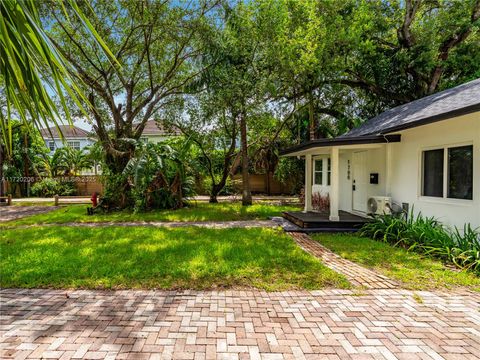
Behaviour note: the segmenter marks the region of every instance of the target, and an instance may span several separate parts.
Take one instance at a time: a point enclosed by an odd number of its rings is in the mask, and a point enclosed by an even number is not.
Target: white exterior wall
[[[353,192],[353,181],[354,175],[353,171],[352,152],[365,151],[367,154],[366,172],[367,176],[371,173],[379,173],[379,184],[370,184],[367,177],[367,183],[365,205],[371,196],[386,196],[386,170],[385,145],[380,145],[380,147],[375,149],[354,149],[356,150],[345,149],[340,152],[339,173],[340,192],[339,193],[339,210],[352,211]],[[329,194],[330,190],[330,186],[324,186],[312,185],[312,192],[319,192],[322,194]],[[329,155],[321,155],[325,156]]]
[[[400,132],[402,137],[400,143],[390,143],[392,157],[390,166],[391,170],[390,183],[391,195],[394,201],[400,203],[404,202],[408,203],[410,208],[414,207],[415,213],[421,212],[425,216],[434,216],[447,225],[455,226],[463,228],[464,224],[469,223],[475,227],[480,226],[480,112],[475,113],[414,128]],[[424,150],[446,146],[459,146],[473,144],[473,200],[452,199],[425,197],[421,195],[422,177],[422,151]]]
[[[53,141],[55,144],[55,149],[60,148],[67,146],[67,142],[70,141],[79,141],[80,143],[80,149],[82,149],[93,144],[94,143],[90,140],[86,138],[65,138],[65,143],[60,139],[59,138],[49,139],[44,139],[47,148],[49,148],[49,144]],[[55,152],[51,150],[50,155],[51,155]]]

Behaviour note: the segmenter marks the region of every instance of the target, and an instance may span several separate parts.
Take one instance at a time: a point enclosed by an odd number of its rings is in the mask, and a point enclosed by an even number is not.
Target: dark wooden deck
[[[357,231],[366,223],[371,219],[363,217],[344,211],[339,211],[339,215],[340,221],[329,221],[329,213],[310,212],[306,213],[302,212],[284,212],[283,217],[299,227],[301,232],[350,232]]]

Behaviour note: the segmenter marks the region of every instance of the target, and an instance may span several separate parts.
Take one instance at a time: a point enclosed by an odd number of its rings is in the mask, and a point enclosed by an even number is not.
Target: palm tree
[[[57,148],[53,155],[46,154],[42,154],[38,161],[38,165],[40,172],[43,176],[50,177],[54,177],[62,175],[65,171],[66,167],[63,163],[63,153],[62,148]]]
[[[65,175],[75,176],[80,174],[82,170],[91,168],[93,166],[93,162],[90,158],[89,155],[85,149],[78,150],[68,147],[64,147],[58,150],[61,152],[61,162],[65,169]]]
[[[166,144],[140,143],[136,145],[135,157],[130,160],[124,170],[124,175],[129,177],[135,200],[135,210],[145,210],[153,207],[164,208],[180,208],[184,206],[184,197],[192,194],[194,183],[186,170],[189,159],[185,158],[185,154],[186,147],[177,150]]]
[[[3,179],[3,165],[12,155],[12,121],[14,117],[21,120],[26,124],[32,124],[38,128],[45,126],[50,122],[57,124],[60,117],[54,98],[58,98],[67,120],[71,124],[71,120],[65,97],[66,95],[75,102],[81,111],[86,115],[82,102],[88,104],[87,98],[73,79],[73,69],[56,48],[45,32],[40,17],[38,9],[42,2],[34,0],[0,0],[0,97],[2,101],[0,105],[0,179]],[[56,4],[66,12],[68,7],[72,16],[80,18],[83,25],[94,40],[113,61],[118,64],[115,58],[93,27],[88,19],[79,8],[76,0],[52,0],[51,4]],[[4,180],[0,181],[0,196],[4,195]]]

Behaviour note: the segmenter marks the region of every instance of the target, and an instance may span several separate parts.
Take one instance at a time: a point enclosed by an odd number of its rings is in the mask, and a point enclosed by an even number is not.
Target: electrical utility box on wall
[[[378,184],[379,182],[379,174],[377,173],[370,173],[370,184]]]

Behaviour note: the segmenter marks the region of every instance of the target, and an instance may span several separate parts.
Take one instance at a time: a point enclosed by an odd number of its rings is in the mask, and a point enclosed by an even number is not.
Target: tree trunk
[[[246,115],[244,111],[240,115],[240,121],[241,143],[241,147],[242,169],[242,205],[245,206],[252,205],[252,199],[250,187],[249,174],[249,166],[247,136],[247,130]]]
[[[223,167],[222,176],[220,180],[216,185],[215,178],[212,171],[211,174],[212,186],[211,186],[209,203],[218,203],[217,196],[222,191],[226,184],[227,179],[231,172],[232,165],[231,164],[231,159],[235,150],[236,145],[236,141],[235,137],[237,132],[233,132],[232,142],[230,147],[227,153],[224,158],[224,162]]]
[[[309,139],[310,141],[315,139],[315,128],[314,109],[314,105],[313,96],[311,93],[309,96],[309,107],[308,105],[309,113]]]
[[[107,208],[112,209],[123,209],[130,206],[133,206],[133,200],[129,183],[127,177],[123,175],[123,171],[131,157],[127,155],[121,156],[114,156],[108,153],[105,160],[105,164],[109,174],[106,178],[104,196],[103,200]]]
[[[4,152],[3,146],[1,143],[0,145],[0,196],[5,196],[5,183],[3,175],[4,154]]]

